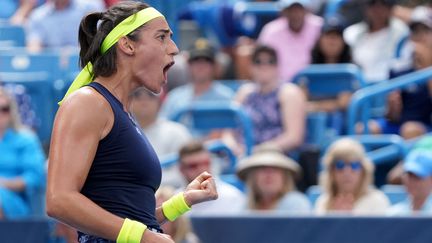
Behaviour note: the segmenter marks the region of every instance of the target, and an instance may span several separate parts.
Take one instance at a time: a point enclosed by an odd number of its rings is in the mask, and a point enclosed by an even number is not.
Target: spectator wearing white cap
[[[429,150],[417,149],[408,154],[403,165],[404,174],[402,179],[407,192],[409,196],[406,200],[397,204],[390,208],[389,213],[391,215],[404,215],[423,214],[432,215],[432,209],[432,152]]]
[[[307,213],[311,211],[311,204],[305,195],[295,189],[295,179],[300,177],[301,173],[301,169],[297,163],[282,153],[278,147],[268,144],[256,146],[252,155],[240,161],[237,168],[237,174],[240,179],[246,183],[248,195],[248,202],[245,208],[249,210],[262,210],[283,212],[296,213]]]
[[[306,0],[280,0],[279,5],[281,9],[281,17],[275,20],[270,22],[264,26],[259,36],[258,43],[272,47],[277,51],[279,63],[279,72],[281,80],[286,82],[290,82],[295,74],[308,65],[311,61],[310,53],[320,35],[323,22],[322,18],[309,12],[310,1]]]

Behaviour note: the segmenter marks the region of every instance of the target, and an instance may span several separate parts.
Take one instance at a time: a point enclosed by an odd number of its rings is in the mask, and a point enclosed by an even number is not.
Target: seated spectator
[[[8,17],[9,18],[9,22],[14,25],[23,25],[27,19],[34,7],[39,5],[44,1],[42,0],[4,0],[6,1],[2,1],[2,6],[3,10],[1,11],[0,18]]]
[[[361,22],[348,27],[344,32],[344,39],[351,47],[353,51],[353,61],[361,67],[368,82],[373,82],[385,80],[389,79],[389,75],[390,66],[395,56],[397,46],[401,40],[408,35],[408,27],[401,21],[391,17],[392,11],[394,4],[394,0],[367,0],[365,9],[366,19]]]
[[[403,183],[402,179],[404,174],[403,164],[403,160],[397,164],[397,165],[393,167],[387,175],[387,182],[390,184],[397,184],[399,185]],[[415,143],[412,147],[411,150],[432,150],[432,136],[428,135],[424,135],[426,136],[423,136],[417,141]]]
[[[26,27],[26,36],[27,46],[30,51],[39,51],[45,48],[78,47],[78,40],[77,35],[80,21],[87,13],[99,10],[100,12],[100,5],[94,1],[74,0],[49,0],[44,4],[37,8],[30,14]]]
[[[315,207],[317,214],[344,213],[358,215],[367,215],[384,214],[390,204],[388,198],[380,191],[372,187],[372,183],[374,171],[374,166],[371,161],[367,158],[363,146],[358,142],[350,138],[343,138],[332,143],[323,158],[324,168],[322,172],[320,184],[322,187],[323,192],[317,200]]]
[[[408,154],[403,164],[403,183],[409,196],[406,200],[395,205],[390,208],[389,213],[391,215],[402,215],[406,216],[411,215],[431,215],[432,213],[432,161],[432,152],[429,150],[424,150],[416,149]]]
[[[432,83],[429,81],[425,83],[414,84],[401,90],[396,90],[389,94],[387,102],[387,112],[386,117],[370,121],[368,126],[372,134],[399,134],[406,139],[410,139],[421,135],[431,130],[432,126],[431,116],[432,116],[431,85]],[[424,11],[415,11],[410,26],[412,32],[410,36],[414,46],[413,65],[404,69],[392,70],[391,77],[397,77],[403,75],[432,66],[432,9],[423,8]],[[359,125],[358,129],[362,130]]]
[[[161,104],[160,97],[141,87],[133,92],[131,102],[131,111],[146,136],[152,145],[159,158],[163,160],[165,158],[169,155],[176,154],[183,145],[190,141],[192,137],[187,128],[181,124],[167,120],[158,116]],[[176,165],[169,168],[164,168],[162,175],[162,184],[168,184],[177,187],[181,186],[181,176]]]
[[[314,48],[312,51],[312,64],[329,64],[350,63],[352,62],[351,55],[351,49],[347,43],[343,40],[343,32],[344,28],[342,20],[336,17],[327,20],[323,26],[321,35]],[[328,112],[345,111],[350,101],[351,93],[349,92],[342,92],[335,97],[335,99],[315,100],[311,100],[309,97],[308,107],[308,111],[314,112],[321,111]]]
[[[321,27],[323,22],[321,18],[308,11],[310,0],[280,0],[279,5],[281,8],[281,17],[266,24],[263,28],[258,39],[258,43],[272,47],[276,50],[279,61],[279,78],[284,82],[290,82],[296,73],[308,65],[311,61],[310,53],[320,34]]]
[[[158,116],[161,104],[161,100],[159,96],[150,92],[150,91],[142,87],[134,91],[132,95],[131,109],[132,113],[157,153],[158,157],[162,157],[173,154],[178,152],[180,148],[192,138],[186,127],[181,124],[167,120],[164,118]]]
[[[205,171],[210,172],[214,175],[217,173],[212,173],[212,169],[216,167],[212,164],[213,160],[209,151],[204,146],[202,142],[194,141],[188,143],[181,148],[179,152],[179,163],[180,171],[183,176],[186,183],[191,183],[196,177],[198,175]],[[205,202],[195,205],[194,206],[193,214],[231,214],[240,212],[245,199],[243,193],[235,187],[221,180],[216,177],[215,180],[218,193],[218,199],[213,201]]]
[[[294,84],[280,82],[277,69],[278,59],[276,52],[273,48],[266,46],[258,46],[253,53],[251,70],[252,78],[252,83],[242,85],[235,97],[235,101],[241,104],[246,112],[251,118],[253,126],[254,144],[259,145],[265,143],[270,143],[275,145],[285,152],[291,151],[300,146],[303,142],[305,130],[305,117],[306,99],[301,89]],[[243,150],[234,137],[232,133],[225,133],[224,138],[227,143],[237,154],[241,154]]]
[[[161,115],[165,117],[170,117],[182,108],[186,107],[196,102],[229,102],[233,96],[233,92],[228,88],[218,83],[213,82],[218,64],[216,62],[216,49],[210,44],[208,40],[200,38],[194,42],[193,46],[189,51],[188,61],[191,78],[190,83],[177,87],[169,92],[162,106]]]
[[[285,155],[276,147],[268,145],[262,145],[255,148],[253,154],[249,157],[247,157],[240,161],[237,168],[237,176],[246,184],[248,195],[248,201],[244,209],[255,210],[268,210],[280,212],[301,213],[305,213],[310,212],[311,208],[310,202],[305,195],[295,189],[295,179],[301,175],[301,168],[297,163]]]
[[[161,225],[161,229],[162,229],[164,233],[170,235],[174,242],[183,243],[198,243],[199,241],[196,235],[192,232],[192,228],[189,219],[184,215],[179,217],[174,221],[168,221]],[[156,192],[156,207],[162,206],[162,203],[166,201],[176,194],[174,188],[167,186],[161,186]]]
[[[22,127],[18,116],[17,105],[11,95],[6,92],[4,88],[0,87],[0,203],[0,219],[10,219],[22,217],[30,215],[30,205],[27,197],[35,190],[43,186],[45,181],[44,172],[44,165],[45,157],[41,146],[35,134],[30,131]]]

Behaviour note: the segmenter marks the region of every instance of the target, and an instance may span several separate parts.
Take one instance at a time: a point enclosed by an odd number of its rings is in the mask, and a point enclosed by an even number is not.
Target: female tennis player
[[[206,172],[197,177],[185,190],[168,200],[160,208],[155,208],[155,192],[159,186],[161,178],[161,170],[159,161],[152,147],[128,112],[129,95],[133,89],[142,86],[155,93],[159,93],[166,82],[168,69],[174,64],[173,57],[179,52],[171,37],[172,33],[163,15],[146,4],[130,1],[124,1],[112,7],[105,12],[93,13],[83,18],[79,29],[80,61],[83,69],[71,86],[61,104],[55,119],[50,150],[48,175],[47,202],[47,214],[77,229],[79,242],[125,242],[130,243],[173,242],[170,237],[160,232],[160,224],[167,220],[171,221],[185,212],[194,204],[218,198],[213,176]]]

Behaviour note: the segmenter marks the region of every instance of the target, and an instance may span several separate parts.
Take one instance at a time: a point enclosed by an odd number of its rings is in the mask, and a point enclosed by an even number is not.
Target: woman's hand
[[[188,185],[184,191],[184,195],[186,203],[190,206],[203,202],[217,199],[218,195],[214,179],[211,174],[207,172],[203,172]]]
[[[154,232],[148,229],[147,228],[144,232],[143,237],[142,235],[141,243],[175,243],[173,240],[170,235]]]

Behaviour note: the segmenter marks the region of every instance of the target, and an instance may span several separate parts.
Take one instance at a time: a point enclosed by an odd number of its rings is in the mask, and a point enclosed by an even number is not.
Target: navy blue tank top
[[[89,85],[103,95],[110,105],[113,111],[114,117],[113,127],[106,137],[100,140],[95,156],[81,193],[106,210],[120,217],[139,221],[152,228],[160,230],[160,227],[156,219],[155,212],[156,205],[155,198],[155,192],[159,187],[161,180],[161,169],[159,160],[153,148],[135,121],[128,113],[124,111],[122,103],[116,98],[104,87],[98,83],[94,82]]]

